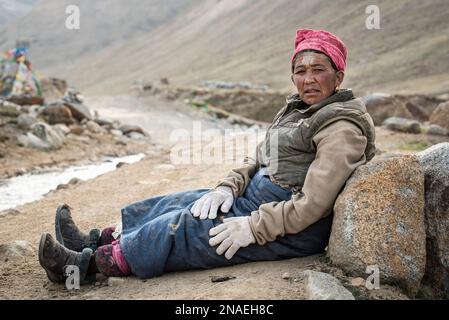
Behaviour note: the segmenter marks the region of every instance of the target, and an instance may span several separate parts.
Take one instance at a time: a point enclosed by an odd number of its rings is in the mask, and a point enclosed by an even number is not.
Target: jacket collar
[[[312,105],[308,105],[301,100],[298,93],[293,94],[287,97],[287,112],[295,108],[302,113],[313,113],[325,106],[332,103],[337,102],[344,102],[353,99],[354,97],[353,93],[351,89],[342,89],[329,97],[318,103]]]

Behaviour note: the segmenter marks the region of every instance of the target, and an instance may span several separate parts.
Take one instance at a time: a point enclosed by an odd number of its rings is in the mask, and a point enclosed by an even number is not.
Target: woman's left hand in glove
[[[213,237],[209,239],[209,245],[214,246],[219,245],[216,251],[220,256],[226,251],[225,255],[226,259],[230,260],[240,248],[249,246],[251,244],[255,243],[256,241],[251,229],[248,216],[243,217],[239,217],[227,218],[223,220],[223,223],[209,230],[209,235]]]

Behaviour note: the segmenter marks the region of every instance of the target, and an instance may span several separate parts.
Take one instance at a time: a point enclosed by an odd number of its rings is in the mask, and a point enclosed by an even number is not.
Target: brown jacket
[[[251,213],[250,222],[251,228],[258,243],[262,245],[269,241],[274,241],[277,237],[300,232],[315,222],[331,213],[335,199],[349,177],[356,168],[366,162],[365,150],[368,142],[359,127],[349,120],[338,120],[321,130],[313,137],[313,141],[316,146],[316,155],[308,170],[301,191],[293,194],[291,200],[264,204],[260,206],[258,210]],[[231,187],[235,196],[242,195],[251,178],[259,167],[259,162],[252,157],[247,157],[241,167],[231,170],[227,177],[220,180],[216,186],[224,185]]]

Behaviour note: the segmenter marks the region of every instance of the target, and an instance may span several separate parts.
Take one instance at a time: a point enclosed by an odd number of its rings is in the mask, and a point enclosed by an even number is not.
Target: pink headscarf
[[[344,71],[346,66],[347,49],[344,43],[338,37],[327,31],[323,30],[299,29],[296,34],[295,46],[295,50],[292,58],[292,62],[297,53],[303,50],[312,49],[322,52],[328,56],[334,63],[338,71]]]

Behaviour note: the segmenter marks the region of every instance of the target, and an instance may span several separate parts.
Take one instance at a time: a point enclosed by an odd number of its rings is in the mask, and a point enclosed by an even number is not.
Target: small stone
[[[154,170],[172,170],[176,168],[176,167],[170,164],[159,164],[154,167]]]
[[[141,140],[145,139],[145,136],[143,134],[136,132],[131,132],[125,135],[127,136],[127,137],[131,139],[137,140]]]
[[[350,282],[352,286],[361,287],[365,286],[366,280],[360,277],[356,277],[358,278],[351,278]]]
[[[222,282],[226,281],[237,278],[234,276],[212,276],[211,278],[211,282],[215,282],[214,283],[218,282]]]
[[[109,277],[108,280],[108,286],[115,287],[122,286],[125,282],[126,281],[122,278],[118,277]]]
[[[116,168],[119,168],[125,165],[127,165],[127,163],[125,162],[119,162],[116,164]]]
[[[282,274],[282,279],[286,279],[287,280],[291,278],[291,276],[289,272],[284,272],[286,273]]]
[[[343,286],[341,284],[339,280],[332,276],[328,274],[311,270],[307,270],[302,273],[304,277],[305,285],[306,298],[309,300],[355,300],[354,296]]]
[[[114,136],[118,136],[116,137],[122,136],[123,136],[123,135],[122,131],[116,129],[112,129],[111,131],[110,129],[110,133]]]
[[[71,179],[70,180],[68,183],[70,185],[74,185],[79,183],[80,182],[82,181],[78,178],[75,177]]]
[[[97,122],[93,121],[88,121],[86,124],[87,129],[93,133],[103,134],[106,133],[106,130],[100,126]]]

